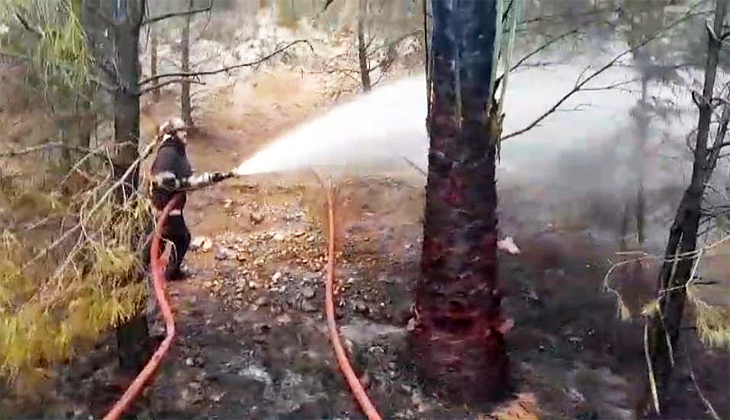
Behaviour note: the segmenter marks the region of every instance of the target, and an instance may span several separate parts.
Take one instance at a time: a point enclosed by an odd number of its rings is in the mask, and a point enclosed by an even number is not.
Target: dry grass
[[[42,170],[44,177],[53,177],[42,182],[36,178],[37,170],[49,166],[43,160],[33,156],[25,156],[17,180],[5,180],[0,186],[0,203],[11,211],[0,219],[3,223],[0,227],[0,376],[12,383],[19,394],[31,396],[38,393],[40,382],[52,375],[54,365],[67,361],[109,329],[125,321],[139,311],[146,295],[146,283],[138,281],[141,271],[136,247],[140,242],[140,236],[152,223],[149,206],[141,196],[131,196],[121,205],[112,200],[114,185],[100,161],[93,162],[101,174],[84,173],[84,182],[72,186],[66,185],[74,176],[56,175]],[[22,170],[26,166],[35,170]]]

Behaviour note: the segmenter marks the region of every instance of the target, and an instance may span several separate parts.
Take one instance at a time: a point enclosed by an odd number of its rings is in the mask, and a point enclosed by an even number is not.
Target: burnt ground
[[[500,255],[500,280],[506,290],[505,309],[517,325],[507,336],[514,380],[512,397],[500,404],[479,409],[454,406],[428,393],[416,379],[406,342],[411,290],[417,278],[421,235],[420,214],[423,204],[423,186],[397,174],[348,178],[340,187],[340,231],[337,265],[338,321],[355,367],[384,418],[393,419],[630,419],[645,372],[640,321],[619,321],[614,296],[601,290],[614,245],[596,238],[587,228],[546,227],[542,220],[530,220],[529,209],[540,207],[541,197],[524,189],[501,187],[502,229],[513,235],[523,252],[519,256]],[[321,229],[323,196],[315,179],[307,173],[288,176],[257,176],[191,194],[186,215],[193,235],[210,239],[210,249],[190,251],[186,260],[194,275],[186,281],[168,284],[178,327],[178,337],[160,371],[129,418],[362,419],[361,414],[337,366],[327,335],[324,317],[324,237]],[[78,359],[58,370],[59,375],[40,399],[5,398],[3,418],[101,418],[130,380],[117,373],[112,334]],[[304,119],[317,105],[304,88],[293,91],[286,103],[257,101],[257,110],[241,109],[235,128],[211,120],[190,138],[191,161],[200,171],[233,166],[282,130]],[[727,374],[730,363],[727,352],[704,350],[689,332],[687,340],[699,386],[723,418],[730,418]],[[684,352],[680,352],[675,385],[677,398],[670,418],[708,418],[687,371]],[[640,300],[653,281],[619,272],[622,293]],[[171,97],[144,112],[148,126],[175,111]],[[285,77],[281,83],[299,83]]]

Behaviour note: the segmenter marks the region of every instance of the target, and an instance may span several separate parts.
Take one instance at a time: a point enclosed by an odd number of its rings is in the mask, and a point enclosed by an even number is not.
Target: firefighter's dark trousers
[[[182,213],[174,215],[170,215],[165,224],[162,235],[162,241],[160,244],[160,255],[166,244],[173,247],[170,260],[167,265],[165,275],[167,280],[175,280],[182,277],[181,267],[184,257],[188,250],[191,240],[191,236],[184,219]],[[154,232],[148,239],[144,251],[143,261],[146,268],[150,268],[150,258],[151,242]]]

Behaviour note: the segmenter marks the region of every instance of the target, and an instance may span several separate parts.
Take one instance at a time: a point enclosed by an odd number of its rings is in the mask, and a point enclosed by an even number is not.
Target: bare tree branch
[[[189,78],[180,78],[168,81],[167,81],[139,91],[138,94],[140,96],[159,89],[163,87],[168,85],[181,83],[185,82],[190,83],[201,85],[205,85],[205,83],[200,81]]]
[[[620,11],[620,8],[602,8],[580,13],[572,13],[549,15],[539,16],[535,18],[529,19],[520,23],[523,24],[528,24],[540,22],[545,20],[562,19],[567,18],[571,18],[594,15],[601,14],[607,12],[616,12]]]
[[[32,265],[45,256],[52,250],[67,239],[72,234],[82,228],[84,223],[108,200],[112,193],[128,180],[130,176],[141,163],[145,159],[151,154],[157,144],[152,141],[139,156],[127,169],[122,175],[101,197],[89,211],[84,214],[79,222],[61,235],[53,242],[37,253],[27,262],[23,265],[22,270]]]
[[[510,72],[515,70],[527,60],[547,48],[551,45],[571,35],[576,34],[580,32],[578,28],[575,29],[553,38],[547,42],[531,52],[518,61],[515,65],[510,68]]]
[[[86,148],[67,144],[60,142],[49,142],[25,148],[24,149],[0,152],[0,157],[16,157],[55,148],[63,148],[90,154],[101,154],[100,152]]]
[[[153,82],[162,78],[171,77],[183,77],[206,76],[226,72],[240,68],[255,66],[264,62],[278,54],[283,52],[293,46],[300,43],[304,43],[308,45],[313,52],[314,48],[308,40],[296,40],[281,48],[280,48],[265,56],[252,62],[244,63],[230,66],[215,70],[196,72],[187,72],[189,73],[182,72],[162,74],[142,80],[139,84],[140,86],[149,83]]]
[[[403,156],[403,159],[412,167],[421,174],[425,176],[427,176],[427,172],[415,163],[409,159],[407,157]]]
[[[177,12],[169,13],[154,17],[149,18],[143,21],[140,25],[147,25],[159,21],[175,17],[185,16],[194,14],[203,13],[212,10],[212,0],[211,0],[208,6],[203,8],[185,11],[181,12]]]
[[[687,13],[686,15],[658,31],[654,34],[635,46],[617,55],[603,66],[578,83],[549,109],[532,122],[525,127],[502,137],[501,141],[523,134],[537,126],[541,122],[550,115],[554,113],[563,103],[575,94],[583,89],[586,84],[610,68],[622,58],[645,46],[652,41],[658,38],[664,33],[694,16],[694,13]]]
[[[15,13],[16,18],[20,21],[21,25],[28,31],[32,33],[38,37],[38,38],[42,38],[44,36],[43,32],[39,29],[31,26],[27,20],[20,12],[16,10]]]
[[[619,88],[623,86],[629,85],[640,80],[640,78],[634,78],[626,81],[618,82],[603,86],[591,87],[584,87],[580,90],[585,91],[595,91],[610,90]]]

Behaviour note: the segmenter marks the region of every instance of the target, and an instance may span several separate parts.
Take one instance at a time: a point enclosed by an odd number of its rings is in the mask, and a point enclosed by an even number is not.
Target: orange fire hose
[[[147,382],[151,377],[170,348],[175,335],[175,323],[171,308],[166,298],[164,272],[166,261],[164,256],[158,257],[160,248],[160,238],[169,213],[181,198],[181,194],[176,194],[166,206],[158,219],[151,245],[151,267],[154,291],[157,302],[160,307],[166,326],[166,336],[146,365],[130,385],[122,396],[104,418],[104,420],[117,420],[123,412],[127,410],[137,397]]]
[[[335,312],[333,292],[334,274],[335,246],[335,233],[333,195],[333,189],[330,184],[327,194],[328,214],[329,221],[328,244],[328,254],[326,284],[326,297],[325,301],[327,321],[330,338],[340,367],[355,397],[369,420],[383,420],[372,403],[350,364],[346,353],[340,340],[335,319]]]
[[[159,253],[162,230],[170,211],[181,197],[178,193],[167,205],[158,219],[151,247],[151,264],[153,283],[156,298],[166,324],[166,337],[146,365],[119,400],[103,419],[106,420],[117,420],[129,407],[136,398],[159,365],[162,359],[169,350],[175,335],[175,327],[174,318],[169,303],[166,298],[164,286],[164,275],[165,261],[161,258],[156,258]],[[334,296],[333,296],[335,248],[335,235],[333,191],[330,185],[327,196],[329,222],[328,253],[325,306],[330,337],[338,363],[355,397],[369,420],[382,420],[352,368],[339,336],[335,319]]]

